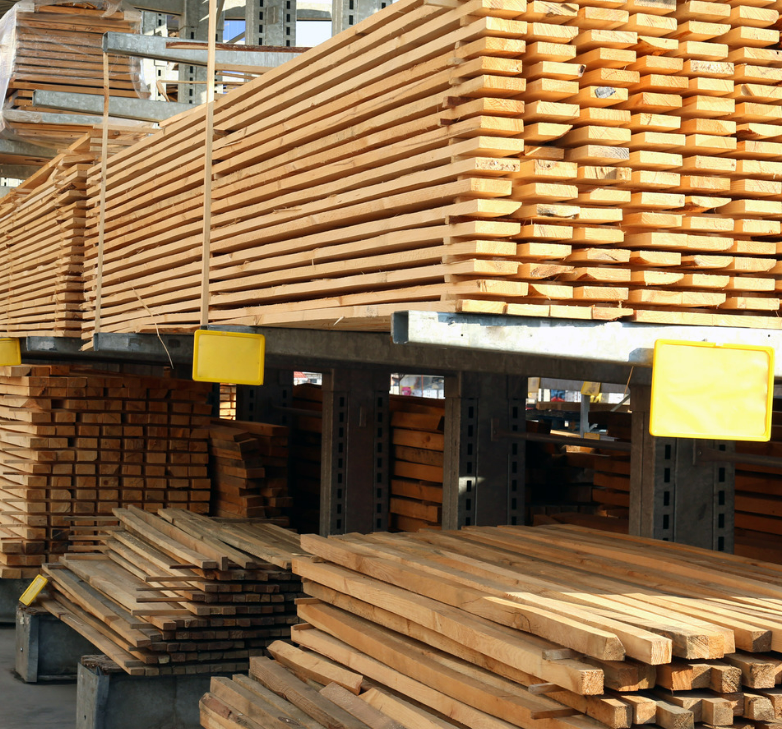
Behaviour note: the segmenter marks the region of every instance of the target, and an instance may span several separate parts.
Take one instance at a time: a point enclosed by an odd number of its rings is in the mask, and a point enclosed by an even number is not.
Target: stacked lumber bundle
[[[211,385],[167,378],[110,373],[63,365],[49,366],[26,365],[0,369],[0,578],[33,577],[45,559],[55,560],[74,543],[94,540],[95,523],[113,522],[112,509],[131,504],[154,512],[169,505],[208,514],[211,484],[208,475],[208,432],[210,407],[206,402]]]
[[[288,448],[289,428],[282,426],[230,420],[214,420],[209,429],[209,444],[212,481],[211,514],[222,517],[277,517],[277,523],[287,527],[289,519],[283,515],[283,510],[292,506],[292,499],[288,495]]]
[[[213,677],[209,691],[199,702],[201,725],[206,729],[267,729],[293,725],[316,729],[327,727],[342,727],[349,729],[449,729],[458,725],[365,681],[363,676],[315,654],[278,641],[268,648],[274,659],[255,657],[250,659],[249,676],[237,675],[231,678]]]
[[[290,492],[293,499],[293,506],[291,510],[291,519],[297,530],[302,533],[317,533],[320,529],[320,500],[322,445],[322,419],[323,397],[321,386],[309,383],[294,385],[292,405],[295,412],[294,425],[291,429],[290,454],[291,479]]]
[[[439,528],[442,520],[444,448],[444,431],[445,401],[437,399],[390,395],[392,457],[389,510],[390,514],[390,528],[394,531],[417,531],[422,528]]]
[[[782,595],[782,567],[691,547],[570,526],[473,528],[455,532],[422,531],[415,534],[348,535],[326,539],[311,534],[301,537],[301,548],[315,556],[293,559],[293,571],[304,579],[304,591],[314,599],[299,601],[298,614],[303,622],[292,630],[293,642],[360,676],[367,686],[389,691],[464,726],[534,728],[540,720],[557,729],[622,729],[650,723],[666,729],[691,729],[697,724],[748,729],[778,723],[782,715],[782,661],[777,656],[782,644],[779,600]],[[293,671],[313,679],[313,658],[308,672],[297,667]],[[321,680],[339,681],[324,668]]]
[[[66,555],[59,564],[42,567],[50,583],[42,606],[77,631],[131,675],[170,675],[247,670],[249,656],[263,654],[263,649],[297,622],[294,601],[301,591],[301,582],[290,573],[291,558],[301,552],[297,536],[279,527],[260,521],[211,519],[179,509],[162,509],[159,516],[132,507],[114,510],[121,525],[105,533],[101,547],[92,554]]]
[[[777,156],[782,135],[775,0],[761,6],[657,0],[544,3],[521,0],[466,0],[446,5],[403,0],[216,101],[215,175],[212,186],[211,322],[236,324],[385,329],[394,310],[415,309],[652,322],[780,328],[780,268],[776,256],[782,206]],[[195,328],[199,314],[204,108],[166,122],[164,129],[109,161],[104,324],[108,331]]]
[[[782,459],[778,466],[737,463],[735,473],[735,553],[763,560],[782,563]],[[736,442],[736,453],[782,458],[782,413],[773,413],[771,440],[764,443]]]
[[[141,33],[141,13],[128,5],[102,0],[87,3],[47,2],[40,0],[25,0],[14,5],[0,22],[1,68],[0,93],[5,101],[0,126],[5,135],[62,150],[83,135],[84,126],[68,122],[67,115],[34,106],[33,95],[35,90],[56,91],[98,95],[103,95],[103,66],[102,37],[105,32]],[[138,59],[110,56],[109,93],[115,97],[147,97],[148,93],[141,78],[141,65]],[[47,116],[43,117],[36,112],[45,112]]]

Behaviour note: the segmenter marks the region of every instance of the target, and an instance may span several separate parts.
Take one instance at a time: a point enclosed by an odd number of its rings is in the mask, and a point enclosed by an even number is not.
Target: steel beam
[[[41,168],[39,166],[8,164],[0,164],[0,177],[8,179],[12,179],[25,180],[31,176]]]
[[[418,345],[530,355],[647,368],[651,368],[654,344],[657,339],[673,339],[683,341],[762,345],[782,349],[782,330],[773,330],[727,327],[712,327],[638,324],[627,322],[594,322],[525,317],[448,314],[410,311],[396,313],[393,318],[393,341],[399,344]],[[775,364],[775,377],[782,377],[782,357]]]
[[[204,67],[207,65],[207,50],[201,47],[192,49],[181,47],[189,44],[201,46],[200,42],[188,42],[157,36],[146,36],[109,32],[103,36],[103,50],[108,53],[133,57],[145,58]],[[245,66],[276,67],[298,55],[297,53],[275,52],[264,52],[241,50],[242,46],[236,46],[237,50],[216,50],[216,65],[219,71],[221,66]]]
[[[190,104],[121,97],[111,97],[109,103],[109,112],[112,117],[150,122],[158,122],[192,108]],[[101,114],[103,106],[103,96],[67,92],[45,91],[35,90],[33,96],[33,104],[39,107],[92,114]]]
[[[27,166],[28,164],[37,165],[41,161],[46,161],[54,157],[57,152],[53,149],[21,141],[0,138],[0,161]]]

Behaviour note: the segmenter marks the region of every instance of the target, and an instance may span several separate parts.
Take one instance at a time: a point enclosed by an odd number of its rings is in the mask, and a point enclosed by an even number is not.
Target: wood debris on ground
[[[169,675],[247,671],[249,656],[262,655],[266,646],[290,632],[289,626],[297,622],[294,600],[301,595],[301,580],[290,572],[291,560],[301,553],[298,535],[264,520],[212,519],[180,509],[162,509],[158,516],[134,507],[114,510],[120,526],[107,529],[93,554],[64,555],[59,563],[42,566],[44,575],[49,578],[48,593],[38,603],[90,641],[130,675]]]
[[[271,654],[312,688],[335,683],[363,699],[366,691],[387,693],[464,726],[501,728],[546,726],[558,729],[623,729],[650,723],[665,729],[692,729],[696,724],[757,729],[782,721],[782,610],[782,566],[681,545],[563,525],[543,527],[472,527],[457,531],[422,531],[415,534],[348,535],[330,538],[302,535],[301,548],[314,556],[294,558],[293,565],[309,598],[298,601],[300,624],[293,627],[291,637],[304,655],[272,647]],[[314,704],[326,705],[266,660],[253,661],[250,683],[240,678],[239,688],[218,680],[203,705],[219,713],[221,704],[266,727],[250,704],[238,704],[240,694],[263,708],[280,694],[319,725],[331,726],[325,714],[311,714]],[[330,686],[329,694],[346,695]]]
[[[0,369],[0,578],[34,577],[44,560],[54,561],[64,552],[90,550],[102,526],[113,523],[112,509],[131,504],[154,512],[169,505],[208,514],[211,485],[208,472],[208,441],[211,407],[206,401],[212,385],[164,377],[102,371],[71,365],[24,365]]]
[[[142,19],[140,11],[127,4],[113,0],[97,0],[78,4],[41,0],[24,0],[13,5],[0,22],[0,65],[3,69],[0,90],[4,102],[0,119],[0,131],[6,136],[59,150],[63,149],[81,137],[99,115],[86,116],[75,112],[63,112],[35,105],[33,93],[37,90],[96,95],[103,96],[103,35],[108,32],[140,34]],[[140,59],[109,55],[109,89],[111,97],[148,98],[149,92],[141,73]],[[140,123],[124,120],[122,124],[129,127]]]
[[[277,517],[280,524],[288,526],[287,512],[292,505],[292,498],[288,495],[289,439],[289,429],[283,426],[241,421],[214,419],[209,429],[210,465],[212,484],[211,515],[226,517]]]

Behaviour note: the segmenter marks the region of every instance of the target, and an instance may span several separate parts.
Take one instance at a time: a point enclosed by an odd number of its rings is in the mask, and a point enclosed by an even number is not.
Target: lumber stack
[[[774,562],[782,562],[782,461],[778,467],[771,465],[757,465],[738,462],[735,468],[735,553]],[[770,441],[762,443],[736,442],[736,453],[758,455],[782,458],[782,413],[774,412],[772,420],[772,432]]]
[[[141,33],[141,13],[128,5],[101,0],[76,4],[53,2],[49,4],[35,0],[17,3],[5,15],[0,26],[0,46],[2,50],[2,96],[4,100],[1,127],[4,135],[41,145],[63,150],[84,134],[85,126],[73,123],[72,115],[34,106],[33,95],[35,89],[97,95],[103,95],[103,70],[102,37],[105,32]],[[141,74],[141,65],[138,59],[110,56],[109,81],[110,95],[114,97],[149,97]]]
[[[777,179],[782,110],[777,63],[777,2],[756,6],[664,0],[575,4],[512,0],[470,0],[447,6],[402,1],[216,101],[211,262],[212,322],[236,324],[385,329],[394,310],[411,309],[778,328],[782,183]],[[198,325],[205,111],[201,108],[166,123],[161,131],[112,158],[109,165],[104,324],[109,331],[193,328]],[[90,242],[97,237],[93,207]],[[95,172],[90,192],[97,193],[99,180]],[[87,270],[95,277],[94,250]]]
[[[42,563],[77,547],[72,544],[94,541],[95,525],[113,522],[112,509],[124,505],[134,505],[153,512],[168,505],[208,514],[211,484],[208,473],[209,384],[172,379],[105,372],[63,365],[48,366],[26,365],[0,369],[0,578],[34,577]]]
[[[293,568],[311,599],[299,601],[298,614],[303,623],[292,630],[293,643],[319,657],[284,661],[296,673],[318,683],[337,682],[333,668],[314,674],[317,658],[363,677],[357,693],[370,686],[387,691],[465,726],[534,728],[541,721],[558,729],[623,729],[649,723],[667,729],[691,729],[696,725],[754,728],[778,723],[782,715],[782,661],[777,657],[782,644],[779,602],[782,591],[782,567],[692,547],[563,525],[543,527],[470,527],[458,532],[421,531],[415,534],[348,535],[326,539],[311,534],[301,537],[301,547],[314,556],[293,559]]]
[[[263,521],[212,519],[179,509],[163,509],[156,515],[131,507],[114,511],[121,525],[104,533],[100,547],[90,554],[65,555],[59,564],[44,565],[43,572],[50,580],[43,607],[72,627],[131,675],[170,675],[247,670],[249,656],[263,654],[263,649],[297,622],[294,603],[301,590],[301,581],[290,573],[290,559],[301,551],[296,534]]]
[[[444,432],[445,400],[393,395],[388,399],[391,413],[392,470],[390,485],[391,496],[389,502],[390,528],[395,531],[417,531],[422,528],[439,528],[442,519],[444,452]]]
[[[313,729],[336,726],[355,729],[448,729],[456,724],[365,681],[363,676],[315,654],[278,641],[268,648],[273,657],[251,657],[249,676],[237,675],[231,678],[215,677],[211,679],[210,691],[199,702],[201,725],[206,729],[255,729],[280,725],[304,726]]]
[[[288,445],[289,431],[287,427],[260,423],[228,420],[213,420],[209,430],[209,442],[212,483],[211,514],[222,517],[276,517],[279,524],[288,527],[289,519],[284,514],[292,505],[292,498],[288,496],[288,472],[289,460]]]

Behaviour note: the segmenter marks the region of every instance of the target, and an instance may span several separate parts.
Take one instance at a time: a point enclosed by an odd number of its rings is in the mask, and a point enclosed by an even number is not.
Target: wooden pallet
[[[301,582],[290,573],[290,561],[300,550],[297,535],[263,520],[216,520],[179,509],[162,509],[159,516],[132,507],[114,510],[121,527],[104,534],[99,548],[86,555],[66,555],[58,565],[45,565],[42,569],[51,582],[43,606],[93,643],[99,649],[131,675],[171,675],[246,670],[250,655],[262,655],[265,648],[297,622],[294,601],[300,594]]]

